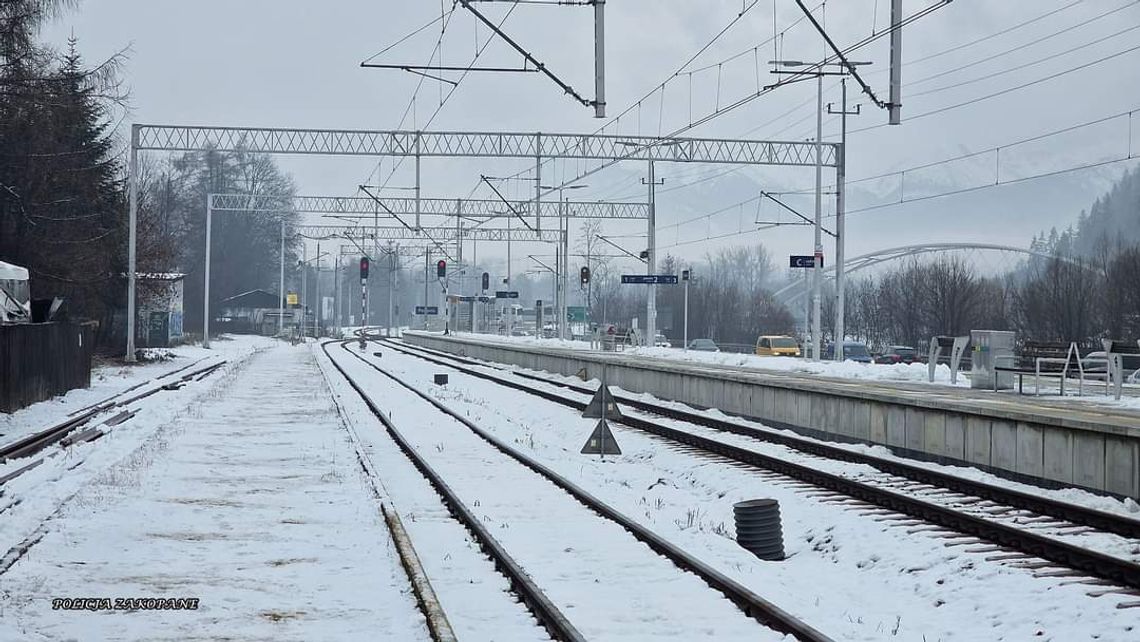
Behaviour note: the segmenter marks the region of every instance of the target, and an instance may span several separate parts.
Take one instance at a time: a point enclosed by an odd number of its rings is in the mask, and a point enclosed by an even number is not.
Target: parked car
[[[872,359],[868,348],[864,343],[855,341],[845,341],[843,344],[843,355],[845,361],[853,361],[861,363],[872,363]],[[834,343],[828,343],[823,352],[823,360],[834,360],[835,348]]]
[[[874,363],[885,364],[890,364],[899,363],[910,364],[918,361],[916,350],[912,347],[904,346],[889,346],[885,352],[874,359]]]
[[[690,342],[689,347],[690,350],[699,351],[720,352],[719,347],[710,339],[695,339]]]
[[[672,348],[672,343],[662,334],[656,334],[654,341],[654,347]]]
[[[791,337],[776,335],[763,335],[758,338],[755,350],[755,354],[761,356],[784,356],[799,357],[801,354],[799,346],[795,339]]]

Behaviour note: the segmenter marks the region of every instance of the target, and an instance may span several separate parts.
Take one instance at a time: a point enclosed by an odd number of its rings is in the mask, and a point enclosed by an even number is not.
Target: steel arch
[[[1032,257],[1050,259],[1056,258],[1080,267],[1091,269],[1081,263],[1045,252],[1024,248],[999,244],[979,243],[931,243],[893,247],[869,253],[844,261],[845,270],[848,274],[889,261],[925,254],[947,251],[964,250],[988,250],[1023,254]],[[786,295],[785,303],[792,303],[805,295],[800,282],[792,282],[777,290],[772,296],[779,298]],[[827,280],[834,281],[834,271],[826,275]],[[797,285],[802,289],[796,290]]]

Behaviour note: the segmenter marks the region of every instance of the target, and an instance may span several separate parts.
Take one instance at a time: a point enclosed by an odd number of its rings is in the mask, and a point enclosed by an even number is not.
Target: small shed
[[[139,285],[140,299],[139,308],[140,322],[139,326],[144,334],[142,343],[147,347],[168,347],[183,336],[184,273],[137,273],[136,277]]]

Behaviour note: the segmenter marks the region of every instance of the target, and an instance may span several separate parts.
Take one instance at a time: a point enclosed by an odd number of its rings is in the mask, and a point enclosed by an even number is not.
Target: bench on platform
[[[1079,394],[1083,394],[1083,386],[1084,374],[1079,352],[1075,342],[1059,342],[1025,341],[1019,353],[1011,364],[995,366],[994,371],[1010,373],[1018,377],[1018,390],[1020,394],[1024,393],[1023,387],[1024,375],[1034,375],[1035,395],[1040,395],[1040,380],[1042,376],[1059,378],[1060,382],[1060,394],[1064,396],[1064,384],[1071,368],[1077,369],[1079,380]],[[998,390],[998,377],[994,376],[994,391]]]

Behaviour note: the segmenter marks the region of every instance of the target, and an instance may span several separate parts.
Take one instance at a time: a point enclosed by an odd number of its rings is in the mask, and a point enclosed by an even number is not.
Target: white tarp
[[[0,261],[0,280],[18,280],[25,281],[29,280],[29,274],[27,269],[16,265]]]

